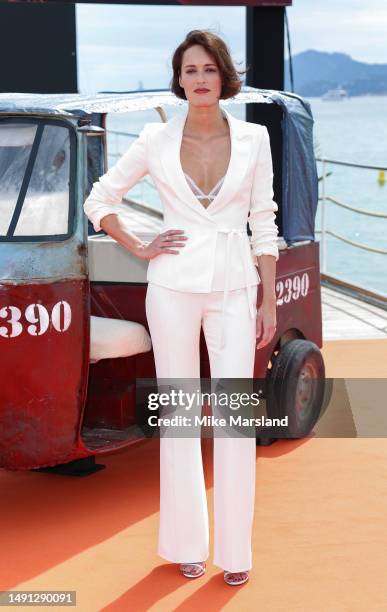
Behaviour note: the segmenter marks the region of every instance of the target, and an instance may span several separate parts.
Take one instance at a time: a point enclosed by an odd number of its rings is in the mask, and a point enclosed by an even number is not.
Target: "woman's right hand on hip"
[[[161,233],[151,242],[144,245],[136,254],[139,257],[143,259],[152,259],[163,253],[174,254],[179,254],[179,250],[174,250],[178,247],[184,247],[188,237],[184,235],[184,230],[172,230],[172,229]]]

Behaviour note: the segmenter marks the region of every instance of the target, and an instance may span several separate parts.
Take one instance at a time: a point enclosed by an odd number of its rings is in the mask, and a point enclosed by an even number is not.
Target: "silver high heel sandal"
[[[201,576],[205,573],[206,567],[206,562],[199,562],[197,563],[190,563],[180,564],[180,570],[183,575],[188,578],[197,578]],[[200,568],[200,570],[195,573],[190,572],[188,568],[192,568],[193,567]]]
[[[224,571],[224,579],[226,583],[232,586],[237,586],[243,584],[249,580],[249,571],[235,572]],[[236,574],[240,574],[240,578],[234,578],[233,580],[232,576],[238,575]]]

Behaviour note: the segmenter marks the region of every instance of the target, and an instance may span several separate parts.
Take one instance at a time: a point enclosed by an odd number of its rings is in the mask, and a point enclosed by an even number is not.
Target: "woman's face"
[[[222,85],[222,80],[220,71],[213,57],[209,55],[201,45],[194,45],[185,51],[183,55],[179,84],[184,90],[188,102],[194,106],[210,106],[218,102],[221,93]]]

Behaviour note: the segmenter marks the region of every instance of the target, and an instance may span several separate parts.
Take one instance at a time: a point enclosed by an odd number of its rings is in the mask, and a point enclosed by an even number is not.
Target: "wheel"
[[[325,383],[325,369],[322,355],[317,345],[310,341],[300,339],[296,339],[288,342],[282,347],[273,361],[272,369],[268,371],[266,395],[266,403],[267,417],[282,419],[287,416],[287,425],[274,426],[277,436],[283,438],[300,438],[309,434],[318,420],[324,403]]]

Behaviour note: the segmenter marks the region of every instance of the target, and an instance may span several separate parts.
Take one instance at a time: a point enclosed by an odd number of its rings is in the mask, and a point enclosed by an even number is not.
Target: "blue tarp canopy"
[[[315,239],[314,226],[318,200],[318,180],[316,163],[314,155],[313,130],[314,123],[310,103],[295,94],[283,91],[259,89],[243,85],[241,92],[235,97],[220,101],[220,105],[253,103],[264,104],[278,104],[283,111],[282,126],[283,145],[282,154],[282,214],[283,236],[288,245],[301,241]],[[185,105],[186,101],[179,99],[169,90],[153,90],[130,92],[108,92],[92,94],[40,94],[18,93],[0,93],[0,116],[6,114],[32,114],[68,117],[82,117],[108,113],[123,113],[146,110],[157,107]]]

